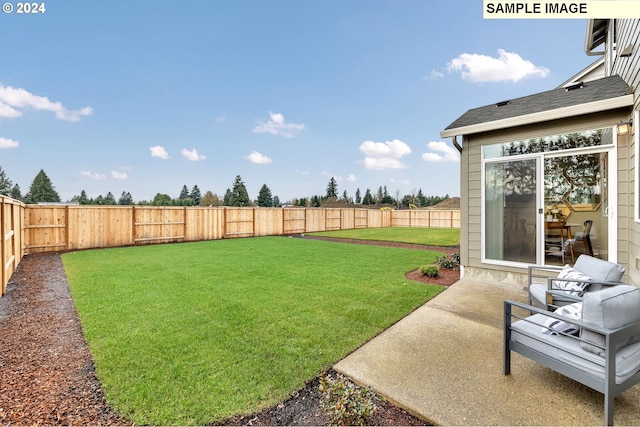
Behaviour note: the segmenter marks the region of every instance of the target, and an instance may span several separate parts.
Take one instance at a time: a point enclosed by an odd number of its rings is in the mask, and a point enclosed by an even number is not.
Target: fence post
[[[65,228],[64,226],[65,239],[64,244],[65,242],[65,250],[69,250],[69,242],[70,238],[69,233],[69,224],[70,220],[69,213],[69,205],[65,205],[65,210],[64,208],[65,216]]]
[[[4,295],[8,278],[6,272],[6,266],[5,261],[6,257],[6,253],[5,237],[6,233],[5,224],[5,201],[4,197],[0,196],[0,236],[2,237],[2,241],[0,247],[0,258],[2,262],[2,266],[0,274],[0,296]]]
[[[135,240],[136,236],[135,234],[136,228],[135,224],[136,222],[136,213],[135,206],[131,205],[131,225],[130,229],[131,233],[131,244],[135,244]]]
[[[223,208],[223,216],[222,214],[223,229],[221,235],[222,233],[223,238],[225,238],[227,233],[227,208],[225,205]]]

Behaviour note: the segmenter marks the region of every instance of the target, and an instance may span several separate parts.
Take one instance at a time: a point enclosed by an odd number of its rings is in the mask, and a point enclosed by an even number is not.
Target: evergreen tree
[[[11,196],[12,188],[13,184],[10,179],[8,179],[4,170],[0,167],[0,195],[9,196]]]
[[[385,185],[383,189],[382,197],[380,201],[383,204],[395,204],[396,201],[395,201],[393,197],[389,195],[386,185]]]
[[[15,184],[13,188],[12,187],[11,196],[12,198],[18,200],[22,200],[22,197],[20,188],[18,184]]]
[[[273,206],[276,207],[281,207],[281,203],[278,196],[276,194],[273,199]]]
[[[133,199],[130,193],[128,192],[123,191],[118,201],[118,205],[122,205],[126,206],[133,205]]]
[[[202,198],[200,190],[198,186],[196,185],[195,184],[190,193],[190,197],[193,201],[193,204],[196,206],[200,205],[201,200]]]
[[[81,190],[81,193],[77,200],[72,199],[73,201],[77,201],[78,203],[82,205],[91,204],[91,200],[87,197],[85,190]]]
[[[311,199],[311,206],[314,207],[320,207],[322,203],[322,199],[320,196],[316,195],[314,195]]]
[[[246,188],[244,183],[239,174],[235,179],[231,193],[228,207],[229,206],[250,206],[251,202]]]
[[[117,205],[114,195],[110,192],[109,191],[105,197],[104,202],[103,204],[108,205]]]
[[[416,196],[416,203],[414,203],[418,206],[425,206],[425,197],[423,193],[421,188],[420,188]]]
[[[261,207],[273,207],[274,201],[271,191],[267,185],[264,183],[259,192],[257,199],[257,205]]]
[[[331,178],[327,186],[326,195],[327,199],[337,199],[338,195],[338,188],[337,183],[334,177],[331,177]]]
[[[188,189],[186,185],[183,185],[182,189],[179,195],[178,200],[182,200],[181,201],[186,199],[189,198],[189,193]]]
[[[364,205],[368,205],[375,204],[375,201],[373,197],[369,188],[367,188],[365,194],[364,199],[363,197],[362,204]]]
[[[92,202],[92,204],[98,205],[102,205],[105,204],[104,198],[102,195],[98,195]]]
[[[231,189],[227,189],[224,196],[223,201],[223,205],[226,206],[231,206],[231,204],[232,194]]]
[[[342,198],[343,200],[348,201],[349,199],[348,194],[346,190],[344,190]]]
[[[355,202],[356,204],[360,204],[362,202],[360,190],[358,187],[355,194]]]
[[[41,202],[60,202],[60,198],[51,181],[42,168],[34,179],[25,198],[25,203],[35,204]]]

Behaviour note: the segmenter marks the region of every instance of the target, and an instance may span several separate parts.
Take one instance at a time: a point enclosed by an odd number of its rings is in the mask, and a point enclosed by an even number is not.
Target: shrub
[[[424,265],[420,267],[420,271],[422,274],[427,276],[433,278],[437,277],[439,273],[439,267],[435,265]]]
[[[450,256],[442,256],[437,258],[437,264],[442,268],[452,270],[458,270],[460,263],[460,252],[456,252]]]
[[[328,412],[331,417],[330,424],[345,426],[354,425],[363,426],[368,425],[371,417],[377,409],[374,400],[376,396],[373,392],[370,387],[364,388],[357,386],[350,381],[339,374],[336,379],[326,374],[320,374],[320,381],[319,390],[322,394],[321,405],[322,409]]]

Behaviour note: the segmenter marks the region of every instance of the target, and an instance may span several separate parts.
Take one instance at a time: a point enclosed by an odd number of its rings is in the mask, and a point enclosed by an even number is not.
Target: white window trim
[[[616,130],[616,126],[612,127],[613,137],[612,143],[598,146],[572,149],[555,152],[548,152],[493,158],[485,158],[483,149],[481,147],[481,227],[480,231],[481,239],[481,250],[480,259],[482,264],[521,268],[525,268],[531,264],[512,261],[491,259],[486,257],[485,214],[486,210],[485,199],[485,185],[486,165],[490,163],[497,163],[512,160],[524,160],[539,157],[537,174],[540,178],[543,173],[543,165],[545,157],[556,157],[591,153],[606,152],[611,153],[609,161],[616,167],[611,170],[617,170],[617,159],[616,155],[618,144]],[[611,238],[615,238],[614,251],[609,250],[609,261],[617,262],[617,221],[613,221],[610,215],[609,220],[609,249],[611,249]],[[636,178],[635,182],[636,188],[636,195],[638,195],[638,153],[640,149],[637,144],[638,138],[638,132],[634,132],[634,141],[636,141]],[[614,206],[617,206],[617,179],[612,183],[608,183],[610,191],[615,189],[615,193],[609,193]],[[538,209],[544,205],[543,183],[539,181],[538,196]],[[541,238],[543,232],[542,223],[542,216],[537,215],[537,239]],[[545,257],[537,251],[537,264],[542,265]],[[640,112],[635,111],[634,122],[640,124]],[[636,210],[640,211],[640,198],[638,196],[635,204]]]
[[[640,111],[634,111],[633,122],[633,126],[632,130],[633,132],[634,154],[634,218],[635,222],[640,223],[640,149],[640,132],[638,132],[634,129],[640,124]]]

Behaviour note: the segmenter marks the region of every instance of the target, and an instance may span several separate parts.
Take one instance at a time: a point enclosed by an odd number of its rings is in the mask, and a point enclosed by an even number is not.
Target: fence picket
[[[270,208],[248,207],[175,207],[58,205],[27,205],[7,197],[0,196],[0,235],[2,239],[0,247],[0,296],[4,294],[8,281],[25,253],[31,253],[187,241],[214,240],[223,238],[294,234],[318,231],[360,228],[373,228],[397,226],[410,227],[460,228],[460,213],[459,209],[447,210],[383,210],[359,208]]]

